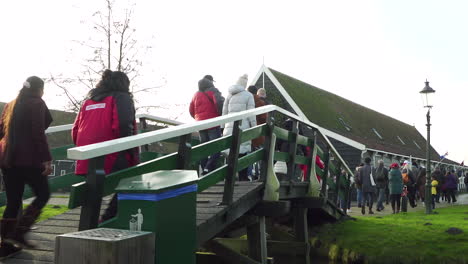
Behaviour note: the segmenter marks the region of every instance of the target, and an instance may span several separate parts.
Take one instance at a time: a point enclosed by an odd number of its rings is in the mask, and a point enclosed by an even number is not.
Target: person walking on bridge
[[[370,164],[371,162],[371,158],[366,156],[365,160],[365,164],[359,171],[359,179],[362,185],[363,201],[361,209],[362,214],[365,214],[365,208],[366,204],[368,204],[369,210],[369,214],[374,214],[373,209],[372,211],[373,203],[373,198],[375,191],[375,182],[374,177],[373,179],[375,173],[374,168],[372,168]]]
[[[205,120],[217,117],[222,115],[222,110],[224,102],[224,98],[218,89],[213,84],[214,80],[211,75],[207,75],[198,82],[198,90],[194,95],[191,101],[189,108],[190,115],[196,120],[199,121]],[[219,125],[214,127],[199,131],[200,139],[201,144],[215,139],[221,137],[221,129]],[[206,174],[215,169],[218,160],[220,156],[220,153],[216,153],[201,161],[202,174]]]
[[[53,120],[47,106],[41,98],[44,92],[44,81],[38,77],[32,76],[27,79],[15,100],[5,105],[0,122],[0,163],[3,174],[6,191],[7,204],[1,222],[0,260],[10,256],[20,251],[20,247],[32,248],[35,246],[25,239],[25,235],[37,219],[50,197],[50,193],[47,176],[52,172],[51,163],[52,159],[45,132]],[[36,196],[34,200],[24,211],[21,217],[17,218],[21,206],[25,184],[30,186]]]
[[[134,135],[137,134],[133,97],[129,90],[130,82],[126,74],[122,72],[118,71],[105,70],[100,81],[95,89],[90,90],[86,99],[81,108],[72,128],[72,139],[76,146],[82,146],[101,142]],[[104,170],[106,174],[118,171],[135,165],[139,163],[139,151],[137,147],[131,149],[105,155]],[[107,209],[102,217],[101,222],[115,217],[117,210],[117,196],[114,195]],[[75,175],[86,175],[88,172],[88,160],[80,160],[76,162]]]
[[[233,85],[228,89],[229,93],[224,103],[223,108],[223,115],[249,110],[255,108],[255,103],[254,98],[252,94],[245,90],[247,85],[248,78],[246,74],[243,74],[238,80],[235,85]],[[243,130],[253,127],[257,125],[256,118],[255,116],[250,116],[243,119],[239,128]],[[246,141],[241,144],[239,151],[239,157],[247,155],[251,150],[251,141]],[[223,133],[224,136],[231,135],[233,131],[233,122],[231,122],[226,124]],[[246,168],[239,172],[239,181],[248,181],[248,169]]]

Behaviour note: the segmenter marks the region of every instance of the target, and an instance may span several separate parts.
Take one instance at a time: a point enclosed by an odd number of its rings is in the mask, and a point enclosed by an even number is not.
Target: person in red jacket
[[[211,75],[207,75],[198,82],[199,91],[194,94],[189,107],[189,111],[191,115],[195,120],[199,121],[217,117],[221,115],[224,102],[224,98],[219,91],[213,84],[213,78]],[[221,128],[217,126],[205,130],[199,131],[200,137],[200,142],[202,143],[221,137]],[[208,158],[201,161],[201,165],[204,175],[215,169],[218,160],[220,156],[220,153],[215,153]]]
[[[125,72],[106,70],[96,88],[90,91],[77,116],[72,129],[72,139],[76,146],[82,146],[101,142],[129,136],[137,134],[137,130],[135,116],[135,110],[132,95],[129,91],[130,82]],[[135,165],[139,163],[139,153],[138,148],[131,149],[106,155],[104,163],[104,170],[106,174],[118,171]],[[117,200],[115,194],[103,216],[101,221],[105,221],[115,216],[117,211]],[[88,160],[80,160],[76,162],[75,175],[86,175],[88,172]]]
[[[38,77],[32,76],[25,81],[16,99],[5,105],[0,122],[0,161],[6,192],[7,202],[1,223],[0,232],[2,240],[0,244],[0,261],[20,251],[22,247],[33,248],[33,244],[25,240],[25,235],[36,220],[49,199],[50,193],[47,176],[51,173],[51,156],[45,132],[53,120],[48,108],[42,99],[44,88],[44,81]],[[36,196],[34,200],[24,211],[21,217],[17,219],[22,202],[24,188],[26,184],[30,186]]]

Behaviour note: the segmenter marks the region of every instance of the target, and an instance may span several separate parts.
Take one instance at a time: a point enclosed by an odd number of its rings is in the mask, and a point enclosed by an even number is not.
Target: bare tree
[[[82,70],[74,77],[67,77],[60,74],[51,74],[48,80],[59,88],[62,95],[66,97],[68,101],[68,110],[77,112],[85,97],[89,90],[94,88],[100,79],[102,72],[106,69],[121,71],[127,74],[131,82],[131,91],[134,95],[134,99],[136,103],[136,107],[148,111],[154,108],[159,108],[159,105],[148,105],[140,104],[140,99],[156,94],[157,90],[165,85],[164,77],[156,84],[149,85],[149,87],[144,87],[139,83],[142,76],[143,60],[152,48],[151,45],[142,46],[137,40],[135,34],[136,30],[131,22],[134,11],[134,5],[127,6],[122,9],[117,9],[115,0],[105,0],[105,7],[101,10],[96,11],[92,15],[93,22],[90,37],[86,40],[78,40],[74,41],[80,50],[88,50],[90,56],[81,63]],[[87,25],[87,20],[81,23]]]

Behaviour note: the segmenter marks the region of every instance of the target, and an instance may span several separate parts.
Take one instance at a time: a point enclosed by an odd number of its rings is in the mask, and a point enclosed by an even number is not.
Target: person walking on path
[[[377,207],[377,211],[381,211],[384,210],[383,202],[385,198],[386,190],[388,183],[388,170],[384,167],[384,163],[383,159],[378,161],[378,166],[376,169],[375,178],[376,176],[376,185],[378,194]]]
[[[389,190],[393,214],[401,212],[400,211],[401,196],[403,189],[403,185],[402,174],[400,170],[399,171],[399,167],[398,163],[394,163],[390,165],[389,180]]]
[[[435,176],[433,175],[431,178],[432,182],[431,180],[431,187],[432,185],[431,189],[432,201],[432,209],[435,209],[435,202],[437,193],[437,189],[436,188],[438,184],[438,181],[437,181]]]
[[[0,122],[0,164],[3,174],[6,191],[7,204],[0,224],[1,226],[0,260],[8,257],[19,252],[23,248],[34,248],[35,246],[25,239],[25,235],[37,219],[50,197],[50,193],[47,176],[52,172],[51,163],[52,159],[45,132],[53,120],[48,108],[42,98],[44,91],[44,82],[40,77],[32,76],[25,81],[16,99],[5,105]],[[30,186],[36,196],[34,200],[24,211],[21,217],[17,218],[21,206],[25,184]]]
[[[447,174],[445,185],[447,193],[448,204],[449,203],[453,203],[457,202],[455,195],[457,188],[458,184],[458,180],[456,175],[455,177],[454,171],[448,171]]]
[[[194,95],[191,101],[189,108],[190,115],[196,120],[199,121],[210,119],[222,115],[222,109],[224,102],[224,98],[218,89],[213,84],[214,81],[212,75],[205,75],[198,83],[198,90]],[[221,128],[218,126],[199,131],[200,139],[201,144],[215,139],[221,137]],[[201,161],[202,174],[207,174],[216,168],[216,165],[220,156],[220,153],[216,153]]]
[[[364,166],[364,163],[361,163],[360,165],[355,168],[354,181],[354,185],[356,189],[357,197],[356,197],[358,205],[358,208],[361,208],[363,204],[362,201],[363,201],[362,186],[361,182],[359,178],[359,173],[360,169]]]
[[[465,173],[464,179],[465,189],[466,187],[466,192],[468,192],[468,173]]]
[[[130,82],[126,74],[122,72],[118,71],[105,70],[100,81],[97,85],[95,89],[90,90],[75,120],[72,130],[72,139],[76,146],[82,146],[101,142],[129,136],[137,134],[137,130],[135,116],[135,110],[132,95],[129,90]],[[114,172],[139,164],[139,152],[138,148],[131,149],[109,154],[105,156],[104,167],[105,175]],[[117,212],[117,196],[114,195],[107,209],[102,217],[101,222],[113,218]],[[80,160],[76,162],[75,175],[86,175],[88,172],[88,160]]]
[[[375,191],[375,181],[373,177],[373,174],[375,174],[374,168],[371,167],[370,162],[371,164],[371,160],[370,156],[365,158],[365,163],[364,167],[361,168],[359,172],[359,179],[362,185],[363,202],[362,205],[361,210],[362,214],[365,214],[365,208],[366,204],[368,204],[369,210],[369,214],[375,214],[372,210],[373,204],[373,198]]]
[[[246,74],[243,74],[238,80],[235,85],[232,85],[228,90],[229,93],[224,103],[223,108],[223,115],[249,110],[255,108],[255,103],[254,98],[252,94],[245,90],[247,85],[248,78]],[[240,125],[240,129],[244,130],[253,127],[257,125],[255,116],[251,116],[243,119]],[[239,151],[239,157],[247,155],[251,150],[251,140],[241,143]],[[223,133],[224,136],[231,135],[233,131],[233,122],[231,122],[226,124]],[[239,172],[239,181],[248,181],[247,168]]]
[[[406,161],[404,161],[402,172],[404,181],[404,183],[407,187],[408,193],[408,199],[411,207],[413,208],[417,206],[416,201],[416,178],[414,178],[418,175],[413,173],[416,172],[417,168],[415,166],[411,167],[410,162]]]

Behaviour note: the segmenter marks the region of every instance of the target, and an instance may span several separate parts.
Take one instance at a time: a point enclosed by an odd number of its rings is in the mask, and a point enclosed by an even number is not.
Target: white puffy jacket
[[[255,104],[253,95],[249,92],[241,85],[236,84],[236,85],[231,86],[228,90],[229,93],[224,103],[223,108],[223,115],[253,109],[255,108]],[[244,130],[253,127],[257,125],[255,115],[244,119],[243,118],[240,128]],[[239,152],[241,154],[247,153],[251,151],[251,141],[248,141],[241,144]],[[233,128],[233,122],[226,124],[223,133],[224,136],[232,134]]]

